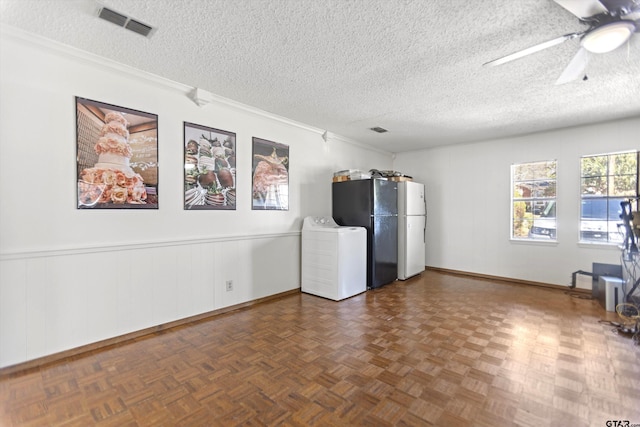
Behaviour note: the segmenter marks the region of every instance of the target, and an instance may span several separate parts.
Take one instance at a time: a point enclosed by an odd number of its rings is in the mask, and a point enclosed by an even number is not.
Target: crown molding
[[[198,105],[203,108],[211,104],[216,104],[248,113],[321,135],[326,142],[333,141],[349,144],[359,148],[390,156],[391,152],[369,146],[360,142],[319,128],[268,112],[246,104],[208,92],[202,88],[194,87],[162,77],[98,55],[79,49],[9,25],[1,25],[0,30],[0,39],[7,38],[19,43],[25,43],[37,48],[54,52],[63,56],[118,73],[127,77],[131,77],[155,84],[161,87],[176,91],[192,100]]]
[[[118,73],[127,77],[131,77],[166,88],[176,91],[192,100],[202,107],[212,104],[216,104],[245,112],[321,135],[325,132],[325,130],[275,114],[208,92],[202,88],[197,88],[159,76],[101,56],[76,48],[12,26],[3,24],[0,28],[0,39],[9,39],[15,42],[27,44],[33,47],[47,51],[52,51],[63,56]],[[198,101],[194,101],[194,93],[201,92],[206,96]]]
[[[393,153],[385,150],[380,149],[376,147],[369,146],[358,141],[327,131],[325,131],[322,136],[326,143],[333,141],[349,144],[357,147],[363,149],[375,152],[392,157]]]

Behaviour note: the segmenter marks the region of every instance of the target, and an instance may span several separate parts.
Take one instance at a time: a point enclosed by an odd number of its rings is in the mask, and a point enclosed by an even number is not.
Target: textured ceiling
[[[553,84],[579,47],[578,38],[498,67],[482,67],[485,62],[559,36],[586,29],[577,18],[551,0],[452,0],[448,1],[400,0],[106,0],[101,4],[158,28],[149,39],[97,18],[94,0],[0,0],[0,22],[167,78],[391,152],[401,152],[428,147],[521,134],[640,115],[640,33],[636,33],[629,43],[611,53],[591,56],[586,72],[589,78],[558,86]],[[380,135],[368,129],[377,125],[390,131]]]

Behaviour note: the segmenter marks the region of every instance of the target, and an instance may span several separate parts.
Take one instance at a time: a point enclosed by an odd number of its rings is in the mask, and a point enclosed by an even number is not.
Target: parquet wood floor
[[[346,426],[606,426],[606,420],[629,420],[631,424],[640,423],[640,348],[598,320],[616,320],[593,301],[573,298],[561,291],[426,271],[422,277],[392,284],[338,303],[306,294],[295,294],[189,325],[0,379],[0,426]]]

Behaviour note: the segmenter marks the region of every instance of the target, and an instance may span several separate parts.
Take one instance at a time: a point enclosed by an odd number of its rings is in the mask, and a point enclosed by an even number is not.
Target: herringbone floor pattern
[[[0,379],[0,426],[310,426],[368,425],[373,426],[606,426],[606,420],[625,420],[640,424],[640,348],[598,320],[613,319],[596,302],[573,298],[560,291],[426,271],[421,278],[392,284],[338,303],[306,294],[297,294],[44,367]]]

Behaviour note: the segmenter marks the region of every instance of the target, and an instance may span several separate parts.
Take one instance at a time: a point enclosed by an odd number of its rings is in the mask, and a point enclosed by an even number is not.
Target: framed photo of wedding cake
[[[158,166],[157,115],[78,97],[76,97],[77,185],[77,209],[158,209]]]
[[[253,137],[252,142],[252,210],[289,210],[289,146],[284,144]]]
[[[212,128],[206,126],[184,122],[184,210],[236,210],[236,134],[231,132]]]

